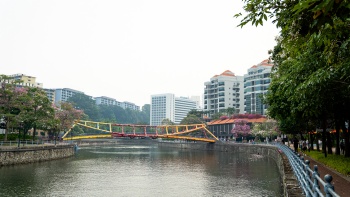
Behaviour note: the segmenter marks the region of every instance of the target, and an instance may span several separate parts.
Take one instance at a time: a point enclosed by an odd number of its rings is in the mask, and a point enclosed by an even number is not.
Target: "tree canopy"
[[[270,87],[264,100],[269,107],[268,112],[269,116],[277,120],[281,123],[288,123],[295,126],[294,134],[309,131],[308,125],[319,125],[323,130],[322,140],[326,142],[326,128],[332,127],[329,120],[333,120],[342,129],[346,144],[346,156],[350,156],[349,135],[344,123],[350,119],[350,105],[349,100],[350,94],[350,43],[350,3],[346,0],[340,0],[334,1],[330,0],[322,1],[315,0],[283,1],[274,1],[264,0],[260,1],[244,0],[246,14],[238,25],[242,27],[250,23],[257,26],[262,24],[270,18],[281,31],[276,39],[277,43],[274,49],[270,51],[274,65]],[[280,129],[289,129],[283,132],[291,132],[288,127],[280,127]],[[326,150],[325,143],[323,143],[323,150]],[[241,17],[240,13],[235,17]]]

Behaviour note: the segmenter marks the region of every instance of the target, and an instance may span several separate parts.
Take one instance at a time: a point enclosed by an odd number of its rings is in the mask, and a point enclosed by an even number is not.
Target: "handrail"
[[[314,171],[309,167],[310,161],[308,160],[304,161],[304,157],[292,150],[291,148],[281,144],[275,144],[287,157],[293,170],[296,177],[306,197],[316,196],[327,197],[341,197],[335,192],[334,187],[331,183],[332,179],[333,179],[331,175],[327,174],[324,177],[324,182],[319,175],[318,170],[318,166],[314,164]],[[323,185],[325,195],[321,192],[319,184]]]

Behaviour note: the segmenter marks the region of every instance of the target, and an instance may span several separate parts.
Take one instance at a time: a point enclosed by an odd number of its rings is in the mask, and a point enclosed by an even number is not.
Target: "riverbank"
[[[62,144],[58,145],[50,144],[44,144],[42,145],[38,145],[18,147],[11,147],[2,146],[0,149],[0,166],[13,165],[29,163],[46,161],[64,158],[72,156],[75,154],[75,144]]]

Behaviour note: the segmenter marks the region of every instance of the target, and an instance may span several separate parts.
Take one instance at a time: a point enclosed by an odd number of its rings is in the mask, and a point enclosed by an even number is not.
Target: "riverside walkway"
[[[320,175],[322,178],[327,174],[331,175],[333,179],[332,181],[332,185],[334,185],[335,192],[341,196],[342,197],[350,197],[350,176],[346,176],[339,173],[333,169],[328,167],[321,163],[316,161],[311,158],[307,156],[304,156],[304,159],[310,161],[310,167],[312,167],[315,165],[319,166],[318,167],[318,171]],[[324,189],[322,185],[320,189],[323,191]]]

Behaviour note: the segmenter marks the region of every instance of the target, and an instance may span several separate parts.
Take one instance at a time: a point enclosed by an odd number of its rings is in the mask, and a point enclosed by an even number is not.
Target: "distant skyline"
[[[98,1],[94,0],[64,0],[60,1],[46,0],[5,0],[0,2],[0,73],[8,75],[20,73],[36,77],[37,82],[43,83],[44,88],[69,88],[83,92],[94,97],[105,96],[110,97],[122,102],[126,101],[134,103],[141,107],[145,104],[150,104],[150,97],[154,94],[173,93],[177,97],[203,96],[205,82],[215,75],[220,74],[226,70],[230,70],[237,75],[243,76],[249,68],[268,58],[268,50],[273,49],[275,42],[275,38],[279,32],[275,25],[268,21],[263,27],[247,26],[242,28],[236,27],[239,23],[239,19],[232,17],[242,10],[243,5],[242,1],[226,0],[219,1],[211,0],[180,0],[176,1],[148,0],[121,1],[107,0]]]

